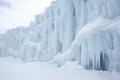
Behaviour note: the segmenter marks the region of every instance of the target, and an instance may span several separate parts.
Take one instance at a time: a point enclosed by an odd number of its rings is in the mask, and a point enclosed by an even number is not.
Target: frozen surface
[[[8,31],[4,34],[0,36],[0,56],[2,57],[11,56],[17,58],[21,58],[24,62],[41,61],[49,61],[54,64],[54,63],[58,66],[62,66],[68,61],[76,61],[85,68],[88,69],[108,71],[120,71],[120,8],[120,0],[59,0],[52,2],[50,6],[46,8],[45,12],[43,14],[39,14],[35,16],[35,20],[31,22],[28,28],[21,27],[13,29]]]
[[[103,71],[105,72],[101,71],[88,71],[86,70],[75,62],[67,62],[64,66],[60,68],[56,68],[55,65],[52,65],[45,62],[36,62],[24,63],[19,59],[14,59],[10,57],[5,57],[7,58],[0,58],[0,80],[119,80],[120,78],[120,73],[114,72],[110,73]]]

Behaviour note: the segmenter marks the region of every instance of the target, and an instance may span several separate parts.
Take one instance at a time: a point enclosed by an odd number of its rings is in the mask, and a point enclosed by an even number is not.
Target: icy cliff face
[[[82,65],[86,68],[90,69],[105,70],[113,69],[120,70],[120,30],[120,9],[119,11],[120,5],[120,0],[58,0],[54,2],[52,2],[51,6],[47,8],[43,14],[36,15],[35,17],[35,21],[30,23],[29,27],[27,28],[23,28],[21,27],[14,29],[8,31],[0,37],[0,56],[10,56],[19,57],[26,61],[48,61],[52,60],[52,62],[58,64],[58,67],[59,66],[63,65],[66,61],[70,60],[74,61],[78,61],[80,65]]]

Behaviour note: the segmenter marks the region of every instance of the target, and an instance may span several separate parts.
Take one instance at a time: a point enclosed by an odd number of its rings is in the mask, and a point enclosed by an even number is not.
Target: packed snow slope
[[[45,63],[41,62],[35,62],[23,63],[21,60],[17,59],[18,60],[8,57],[4,58],[0,58],[0,80],[119,80],[120,78],[120,77],[116,71],[115,73],[115,71],[111,73],[102,71],[89,71],[85,69],[73,62],[67,62],[63,67],[59,68],[58,68],[54,65],[50,65],[50,64],[43,62]]]
[[[43,14],[39,14],[35,16],[35,21],[31,22],[28,28],[21,27],[13,29],[8,31],[4,34],[0,36],[0,57],[11,56],[19,58],[20,58],[26,62],[31,61],[49,61],[56,64],[60,66],[64,65],[66,61],[76,61],[81,65],[88,69],[105,70],[114,70],[120,71],[120,8],[120,0],[58,0],[50,4],[52,5],[48,7]]]

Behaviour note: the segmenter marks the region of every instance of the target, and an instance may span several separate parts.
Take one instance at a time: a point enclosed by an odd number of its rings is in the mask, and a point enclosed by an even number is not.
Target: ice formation
[[[39,14],[35,16],[35,21],[30,23],[29,27],[27,28],[21,27],[13,29],[8,31],[4,34],[0,36],[0,55],[1,57],[5,56],[9,56],[18,57],[24,60],[25,61],[50,61],[56,64],[59,66],[63,65],[66,61],[78,61],[80,65],[81,65],[88,69],[105,70],[120,70],[120,17],[120,0],[58,0],[51,3],[51,6],[48,7],[43,14]]]

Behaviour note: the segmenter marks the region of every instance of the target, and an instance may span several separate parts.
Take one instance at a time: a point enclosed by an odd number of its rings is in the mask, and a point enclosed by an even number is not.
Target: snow
[[[26,28],[21,27],[13,29],[8,31],[4,34],[0,36],[0,57],[12,56],[12,57],[16,58],[20,58],[25,62],[39,61],[42,62],[49,62],[58,66],[64,66],[66,62],[71,61],[75,61],[77,62],[86,69],[92,70],[96,70],[101,71],[99,70],[108,71],[120,71],[120,9],[119,11],[120,5],[120,0],[68,0],[59,0],[52,2],[50,6],[46,8],[44,13],[43,14],[39,14],[35,16],[35,20],[31,22],[29,26]]]
[[[54,65],[49,64],[45,62],[33,62],[25,63],[19,59],[15,59],[10,57],[5,57],[7,58],[0,58],[0,80],[119,80],[120,78],[120,73],[115,72],[115,71],[112,73],[107,72],[103,71],[90,71],[86,70],[75,62],[68,62],[62,67],[58,68]]]

